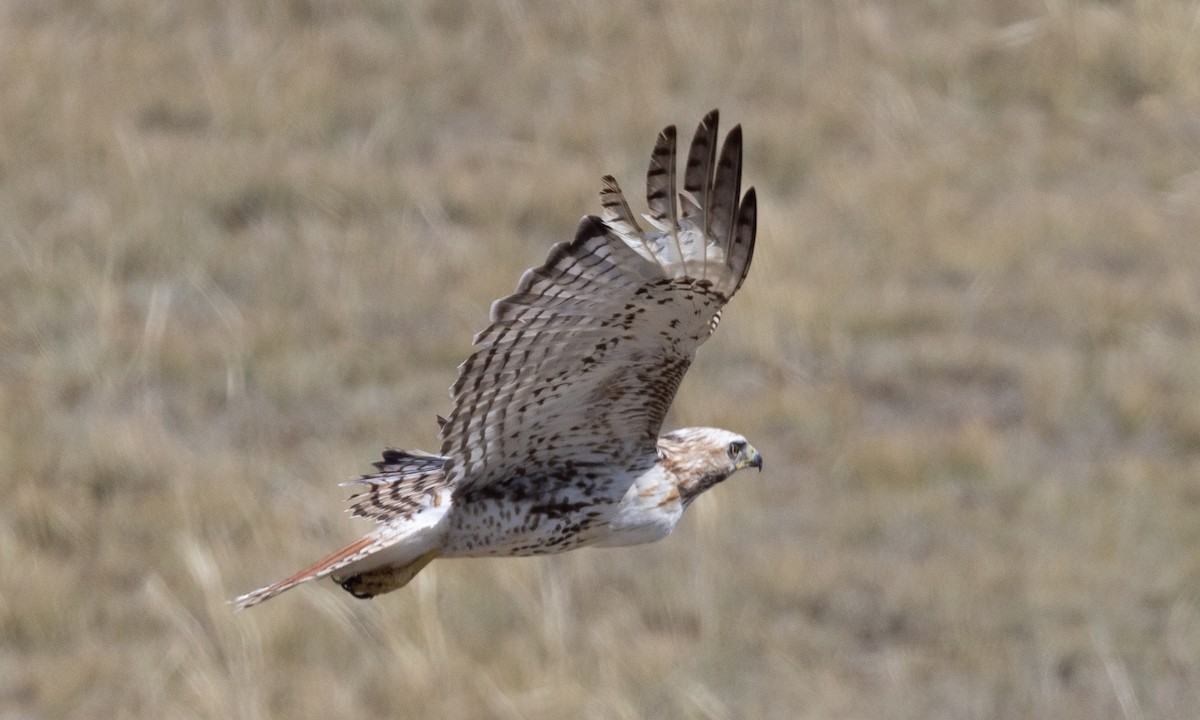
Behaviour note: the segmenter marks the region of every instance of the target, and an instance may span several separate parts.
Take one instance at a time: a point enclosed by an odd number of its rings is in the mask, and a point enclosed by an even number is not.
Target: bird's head
[[[762,469],[762,456],[742,435],[721,429],[700,427],[675,430],[660,437],[657,445],[659,460],[677,479],[682,500],[686,504],[709,488],[724,480],[738,470],[749,467]]]

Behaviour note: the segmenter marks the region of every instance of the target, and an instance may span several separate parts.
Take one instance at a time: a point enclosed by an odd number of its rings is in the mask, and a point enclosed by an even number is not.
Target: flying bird
[[[557,553],[587,546],[625,546],[656,541],[669,534],[692,501],[740,469],[762,467],[762,455],[739,433],[708,427],[682,428],[660,435],[666,413],[695,352],[717,327],[723,307],[744,282],[755,249],[756,197],[753,187],[741,195],[742,137],[740,126],[732,128],[718,154],[716,109],[700,122],[685,161],[682,193],[677,189],[676,130],[670,125],[658,135],[647,172],[647,231],[638,225],[614,177],[602,179],[602,215],[582,218],[573,241],[554,245],[545,263],[524,272],[514,293],[492,304],[489,326],[474,338],[475,351],[461,366],[451,392],[454,408],[440,423],[441,454],[388,449],[374,465],[378,472],[344,483],[358,487],[350,513],[377,521],[373,531],[291,576],[233,600],[238,610],[253,606],[307,581],[329,576],[357,598],[368,598],[401,588],[434,558],[524,556]]]

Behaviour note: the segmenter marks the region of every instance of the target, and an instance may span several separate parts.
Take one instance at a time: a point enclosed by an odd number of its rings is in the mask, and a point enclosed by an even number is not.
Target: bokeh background
[[[0,21],[0,719],[53,718],[1195,718],[1200,701],[1200,13],[1196,1],[616,2],[30,2],[2,0]],[[225,600],[296,569],[367,529],[342,513],[342,480],[366,470],[384,445],[437,450],[435,417],[489,305],[598,205],[599,176],[613,172],[636,200],[656,131],[677,122],[686,136],[710,107],[746,130],[745,178],[760,192],[759,246],[751,277],[684,383],[669,425],[715,424],[745,432],[766,455],[766,471],[741,475],[702,498],[671,537],[655,545],[538,559],[438,561],[402,592],[360,603],[325,581],[235,615]]]

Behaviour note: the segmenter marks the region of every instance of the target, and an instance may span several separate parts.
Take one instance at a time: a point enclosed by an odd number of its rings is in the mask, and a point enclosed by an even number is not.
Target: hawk
[[[434,558],[520,556],[556,553],[587,546],[622,546],[657,541],[670,533],[691,501],[741,468],[762,468],[762,456],[741,434],[698,426],[659,434],[672,399],[699,346],[715,331],[724,305],[742,285],[753,257],[756,229],[756,197],[753,187],[741,196],[742,133],[734,126],[718,154],[716,109],[700,122],[686,158],[682,192],[677,191],[675,127],[666,127],[657,138],[647,174],[648,231],[638,225],[614,177],[602,178],[601,216],[584,216],[572,241],[555,245],[543,265],[525,271],[514,293],[493,303],[489,326],[474,338],[475,352],[462,364],[452,389],[453,411],[440,422],[441,454],[386,449],[374,472],[344,484],[357,486],[350,513],[379,523],[371,532],[290,577],[234,599],[237,609],[253,606],[306,581],[329,576],[356,597],[368,598],[403,587]]]

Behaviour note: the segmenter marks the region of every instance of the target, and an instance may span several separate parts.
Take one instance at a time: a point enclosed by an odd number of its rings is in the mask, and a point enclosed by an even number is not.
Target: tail
[[[232,602],[238,611],[254,606],[298,585],[330,574],[340,569],[345,568],[377,552],[382,548],[374,537],[366,536],[338,550],[308,567],[280,581],[239,596]]]
[[[439,554],[441,546],[440,524],[451,505],[451,494],[441,469],[446,459],[435,456],[388,449],[375,465],[381,472],[344,483],[366,485],[367,489],[352,498],[357,501],[351,509],[353,515],[373,518],[381,524],[375,531],[325,557],[308,567],[280,581],[237,597],[233,602],[237,611],[251,607],[305,582],[331,575],[346,590],[357,597],[366,598],[403,587],[426,565]]]

